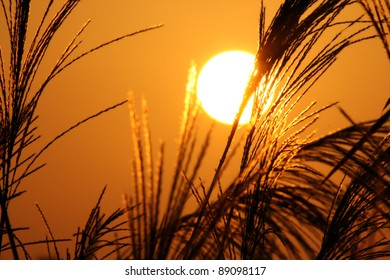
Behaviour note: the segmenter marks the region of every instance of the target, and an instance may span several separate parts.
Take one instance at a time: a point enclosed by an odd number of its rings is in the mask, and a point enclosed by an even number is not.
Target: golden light
[[[227,124],[232,124],[241,103],[249,77],[252,72],[255,58],[252,54],[241,51],[228,51],[215,56],[206,63],[199,75],[197,85],[197,94],[203,108],[210,116],[220,122]],[[245,109],[239,123],[242,124],[250,122],[251,111],[253,104],[253,97]]]

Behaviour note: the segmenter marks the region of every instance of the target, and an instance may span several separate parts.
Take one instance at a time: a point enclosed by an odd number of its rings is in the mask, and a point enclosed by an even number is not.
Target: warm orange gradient
[[[153,143],[156,149],[160,138],[166,141],[165,181],[171,180],[170,168],[176,156],[177,140],[188,71],[193,59],[200,68],[213,56],[224,51],[238,49],[252,53],[257,52],[259,0],[239,1],[207,0],[191,1],[170,0],[162,1],[102,1],[84,0],[61,30],[43,64],[49,70],[72,37],[89,18],[93,20],[82,38],[84,50],[123,34],[163,22],[164,27],[120,42],[91,55],[64,72],[47,88],[39,108],[39,131],[42,136],[32,149],[41,147],[57,135],[80,120],[126,98],[129,91],[133,92],[136,101],[140,104],[142,96],[148,102]],[[46,238],[47,232],[34,202],[39,204],[46,217],[56,238],[71,238],[77,227],[84,224],[103,187],[108,186],[103,203],[105,209],[112,211],[121,205],[121,195],[132,187],[130,183],[130,167],[132,163],[130,127],[128,107],[123,106],[82,126],[61,140],[46,152],[39,162],[48,164],[42,170],[28,178],[21,187],[28,192],[16,200],[10,210],[15,227],[29,227],[30,231],[19,235],[25,242]],[[386,55],[379,40],[370,40],[353,46],[340,55],[339,59],[310,91],[310,100],[316,99],[321,106],[337,101],[357,122],[379,116],[388,96],[390,85],[389,73],[390,67]],[[202,169],[204,181],[208,181],[217,164],[229,131],[229,126],[216,124],[206,166]],[[335,108],[323,113],[317,127],[319,135],[344,126],[348,123]],[[34,1],[31,13],[33,24],[29,27],[34,30],[37,20],[42,14],[42,1]],[[201,114],[200,138],[207,131],[212,121],[206,114]],[[269,21],[281,1],[265,0]],[[31,254],[35,258],[43,256],[39,248]],[[349,12],[359,15],[364,11],[355,9]],[[65,245],[73,249],[73,242]],[[43,70],[41,78],[46,75]]]

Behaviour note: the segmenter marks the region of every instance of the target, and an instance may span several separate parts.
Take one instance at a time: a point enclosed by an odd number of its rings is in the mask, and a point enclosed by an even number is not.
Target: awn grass
[[[34,173],[45,165],[35,165],[36,161],[45,150],[59,139],[83,123],[122,104],[119,103],[76,124],[55,138],[39,151],[31,154],[27,154],[27,149],[33,143],[39,139],[38,130],[36,124],[37,118],[36,109],[48,84],[63,71],[85,56],[111,44],[129,37],[160,27],[156,26],[133,32],[104,43],[86,52],[79,54],[75,53],[81,44],[79,38],[89,23],[85,24],[66,48],[42,83],[38,86],[36,91],[32,90],[37,74],[41,69],[41,64],[53,39],[59,32],[60,28],[81,1],[74,0],[66,0],[55,14],[51,20],[47,18],[52,8],[54,1],[49,1],[39,25],[35,32],[29,29],[29,20],[31,0],[2,0],[1,5],[4,18],[9,41],[4,43],[9,45],[10,55],[7,59],[0,50],[0,87],[1,91],[0,100],[0,166],[1,172],[0,195],[1,214],[0,221],[0,253],[6,250],[12,250],[13,259],[19,259],[18,248],[22,247],[26,257],[28,258],[27,250],[23,247],[31,243],[21,241],[16,235],[17,229],[13,228],[8,211],[11,202],[23,193],[19,191],[19,186],[26,177]],[[28,32],[34,32],[32,42],[27,46],[26,38]],[[8,64],[9,72],[5,69]],[[32,242],[33,245],[41,242]],[[3,238],[8,237],[8,242]]]
[[[198,178],[212,138],[212,126],[204,139],[199,139],[197,135],[199,104],[196,98],[196,66],[190,69],[180,132],[177,157],[170,186],[163,185],[165,173],[165,148],[162,142],[156,155],[152,149],[152,132],[149,125],[147,103],[142,102],[142,115],[137,112],[133,96],[128,96],[134,154],[131,192],[123,196],[124,207],[107,216],[100,211],[103,191],[85,226],[77,231],[74,253],[67,252],[67,259],[95,259],[115,256],[122,259],[374,259],[390,257],[389,221],[390,215],[389,122],[390,110],[386,107],[378,119],[360,123],[354,121],[340,108],[341,113],[351,123],[348,127],[316,139],[313,127],[322,112],[337,105],[333,104],[319,108],[315,101],[309,102],[303,110],[297,106],[305,103],[313,85],[351,45],[367,40],[380,39],[388,53],[389,1],[317,0],[284,0],[268,26],[265,25],[267,13],[262,0],[260,8],[258,49],[253,73],[211,182],[207,186]],[[24,178],[42,167],[35,165],[35,161],[44,151],[61,137],[87,121],[124,103],[119,103],[80,122],[47,144],[41,151],[31,155],[25,155],[24,149],[37,139],[35,109],[47,84],[62,71],[83,57],[110,44],[139,33],[160,27],[156,26],[117,38],[72,58],[79,45],[78,38],[88,24],[76,35],[36,94],[29,91],[52,38],[79,1],[67,1],[45,29],[43,24],[53,1],[49,2],[46,12],[28,51],[25,45],[30,1],[1,1],[10,37],[10,77],[5,76],[4,59],[1,54],[1,172],[1,220],[0,245],[1,251],[12,250],[14,259],[20,258],[19,247],[29,259],[26,247],[30,243],[17,239],[18,229],[13,228],[7,210],[11,201],[22,194],[17,190]],[[239,148],[231,143],[236,140],[239,120],[248,101],[253,95],[255,100],[251,119],[243,143],[240,168],[234,170],[237,175],[228,185],[221,185],[221,179],[230,168],[231,157],[238,154]],[[352,5],[359,5],[370,20],[366,20],[363,14],[349,20],[340,20],[340,15]],[[199,206],[190,213],[184,213],[191,198],[195,198]],[[45,243],[49,245],[58,242],[49,229],[49,238],[31,244]],[[168,190],[167,207],[163,209],[163,188]]]

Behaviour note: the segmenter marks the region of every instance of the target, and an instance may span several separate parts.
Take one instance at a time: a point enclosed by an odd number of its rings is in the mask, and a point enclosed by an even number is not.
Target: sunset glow
[[[203,109],[213,118],[220,122],[228,124],[232,124],[241,103],[242,99],[248,80],[253,68],[254,56],[246,52],[240,51],[228,51],[215,56],[206,63],[200,73],[197,86],[198,92],[198,97],[201,102]],[[248,104],[240,120],[240,125],[249,122],[251,113],[251,109],[253,105],[253,98],[248,103]]]
[[[390,0],[351,0],[179,1],[5,0],[0,9],[0,263],[0,279],[38,278],[44,280],[59,276],[72,279],[88,272],[88,278],[109,280],[117,275],[135,277],[163,276],[171,278],[197,276],[203,280],[250,276],[274,278],[297,276],[302,280],[337,275],[327,268],[292,272],[264,262],[274,260],[371,260],[390,260],[390,78]],[[362,278],[386,274],[389,266],[386,261],[382,268],[358,266],[344,271],[357,273]],[[92,265],[91,260],[121,260],[120,266]],[[208,266],[185,264],[178,269],[175,260],[207,261]],[[55,266],[36,266],[27,260],[55,260]],[[88,260],[88,266],[69,268],[67,260]],[[23,260],[16,265],[7,260]],[[231,261],[250,260],[250,264]]]

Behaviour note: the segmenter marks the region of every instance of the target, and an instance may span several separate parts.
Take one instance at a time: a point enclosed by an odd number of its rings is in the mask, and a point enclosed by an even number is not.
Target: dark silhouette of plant
[[[24,229],[13,227],[8,211],[10,204],[24,192],[19,191],[19,187],[23,180],[44,166],[35,164],[42,153],[60,138],[83,123],[127,102],[121,102],[83,120],[56,137],[40,150],[28,155],[27,148],[39,138],[38,131],[36,124],[37,118],[36,109],[47,85],[64,70],[82,58],[117,41],[160,27],[156,26],[133,32],[104,43],[86,52],[77,54],[78,47],[82,44],[78,39],[89,23],[85,24],[71,41],[41,84],[37,85],[35,78],[41,69],[41,63],[53,39],[62,25],[81,1],[75,0],[65,1],[52,19],[48,18],[54,2],[53,0],[48,1],[47,7],[35,33],[29,29],[29,19],[31,0],[11,0],[7,1],[1,0],[1,8],[6,24],[1,28],[7,32],[8,37],[9,57],[5,57],[0,48],[0,170],[1,174],[0,187],[0,205],[1,209],[0,226],[0,253],[6,250],[12,250],[13,259],[20,259],[18,248],[22,248],[26,258],[30,258],[24,246],[41,242],[25,242],[18,239],[17,232]],[[28,33],[33,34],[30,45],[25,41]],[[85,253],[77,252],[77,258]],[[6,46],[7,42],[3,42],[2,47]],[[48,243],[44,239],[42,243]],[[9,71],[5,71],[8,66]]]
[[[385,110],[379,119],[357,124],[340,108],[341,113],[352,123],[349,127],[325,136],[315,139],[310,130],[321,112],[337,104],[315,109],[316,102],[309,103],[306,109],[299,111],[296,105],[301,104],[312,86],[335,61],[340,53],[348,47],[361,41],[376,38],[369,21],[363,19],[363,15],[349,21],[338,21],[339,15],[351,5],[357,5],[356,1],[342,0],[285,0],[268,27],[265,26],[265,6],[261,5],[260,13],[259,44],[254,70],[211,183],[206,186],[198,179],[198,168],[205,156],[210,140],[210,133],[205,137],[198,156],[194,154],[194,145],[199,141],[194,134],[198,108],[195,97],[195,70],[191,70],[181,129],[181,138],[173,183],[169,191],[168,205],[165,212],[160,213],[163,147],[160,152],[157,167],[153,167],[149,130],[144,113],[142,129],[135,110],[131,105],[135,162],[133,186],[135,192],[127,200],[128,219],[132,244],[126,257],[137,259],[317,259],[368,259],[389,257],[389,239],[386,234],[389,226],[389,179],[388,156],[389,110]],[[247,129],[238,175],[229,186],[220,186],[220,180],[229,166],[230,158],[238,149],[232,145],[242,112],[251,96],[255,97],[251,123]],[[200,207],[192,213],[185,215],[184,210],[190,198],[194,196]],[[153,183],[153,176],[157,176],[157,184]],[[269,110],[264,110],[271,101]]]
[[[360,2],[364,8],[366,12],[373,24],[378,34],[379,38],[380,38],[387,53],[388,58],[390,59],[390,47],[389,43],[390,22],[389,18],[390,18],[390,0],[360,0]]]
[[[332,65],[346,48],[361,41],[380,38],[388,54],[389,0],[284,0],[268,27],[265,23],[266,10],[262,1],[260,6],[259,43],[252,75],[211,182],[206,185],[201,179],[200,168],[204,162],[212,138],[213,126],[202,140],[196,134],[199,106],[196,96],[196,66],[190,69],[180,132],[177,158],[171,184],[164,187],[163,181],[165,162],[164,143],[161,143],[156,160],[152,145],[152,133],[149,127],[147,103],[143,102],[141,115],[136,111],[133,96],[129,100],[134,154],[132,192],[124,197],[124,207],[107,216],[101,213],[100,206],[104,190],[83,228],[77,231],[74,254],[67,253],[67,259],[95,259],[113,257],[124,259],[369,259],[390,258],[389,221],[390,206],[389,165],[389,125],[390,110],[386,104],[381,116],[374,120],[356,123],[341,107],[340,112],[351,124],[345,128],[316,139],[312,128],[322,112],[338,104],[331,104],[317,109],[315,101],[307,103],[306,99],[313,85]],[[18,228],[13,227],[7,211],[11,201],[23,193],[17,190],[23,179],[44,166],[35,164],[40,155],[57,140],[83,123],[124,103],[119,103],[83,120],[59,135],[34,154],[25,154],[25,149],[38,139],[35,110],[47,84],[62,71],[86,55],[117,41],[159,27],[152,27],[117,38],[79,55],[74,54],[79,45],[78,38],[88,24],[84,26],[71,42],[38,90],[31,93],[32,83],[53,37],[79,1],[66,1],[51,21],[45,25],[53,1],[49,1],[46,12],[29,47],[25,45],[31,0],[1,2],[10,40],[10,73],[6,76],[3,53],[0,53],[1,121],[1,190],[0,251],[11,250],[15,259],[20,257],[19,249],[29,258],[27,245],[46,243],[51,258],[50,244],[54,246],[56,259],[61,257],[55,244],[64,239],[55,239],[43,212],[39,209],[50,235],[43,241],[24,242],[17,237]],[[239,142],[237,134],[241,115],[252,95],[254,99],[251,121],[247,127],[244,140]],[[369,20],[362,15],[349,20],[341,20],[340,16],[350,5],[361,5]],[[228,185],[222,185],[222,179],[228,171],[236,175]],[[229,165],[233,156],[242,156],[238,170]],[[192,198],[199,204],[195,210],[186,211]],[[163,208],[163,190],[168,190],[166,208]]]

